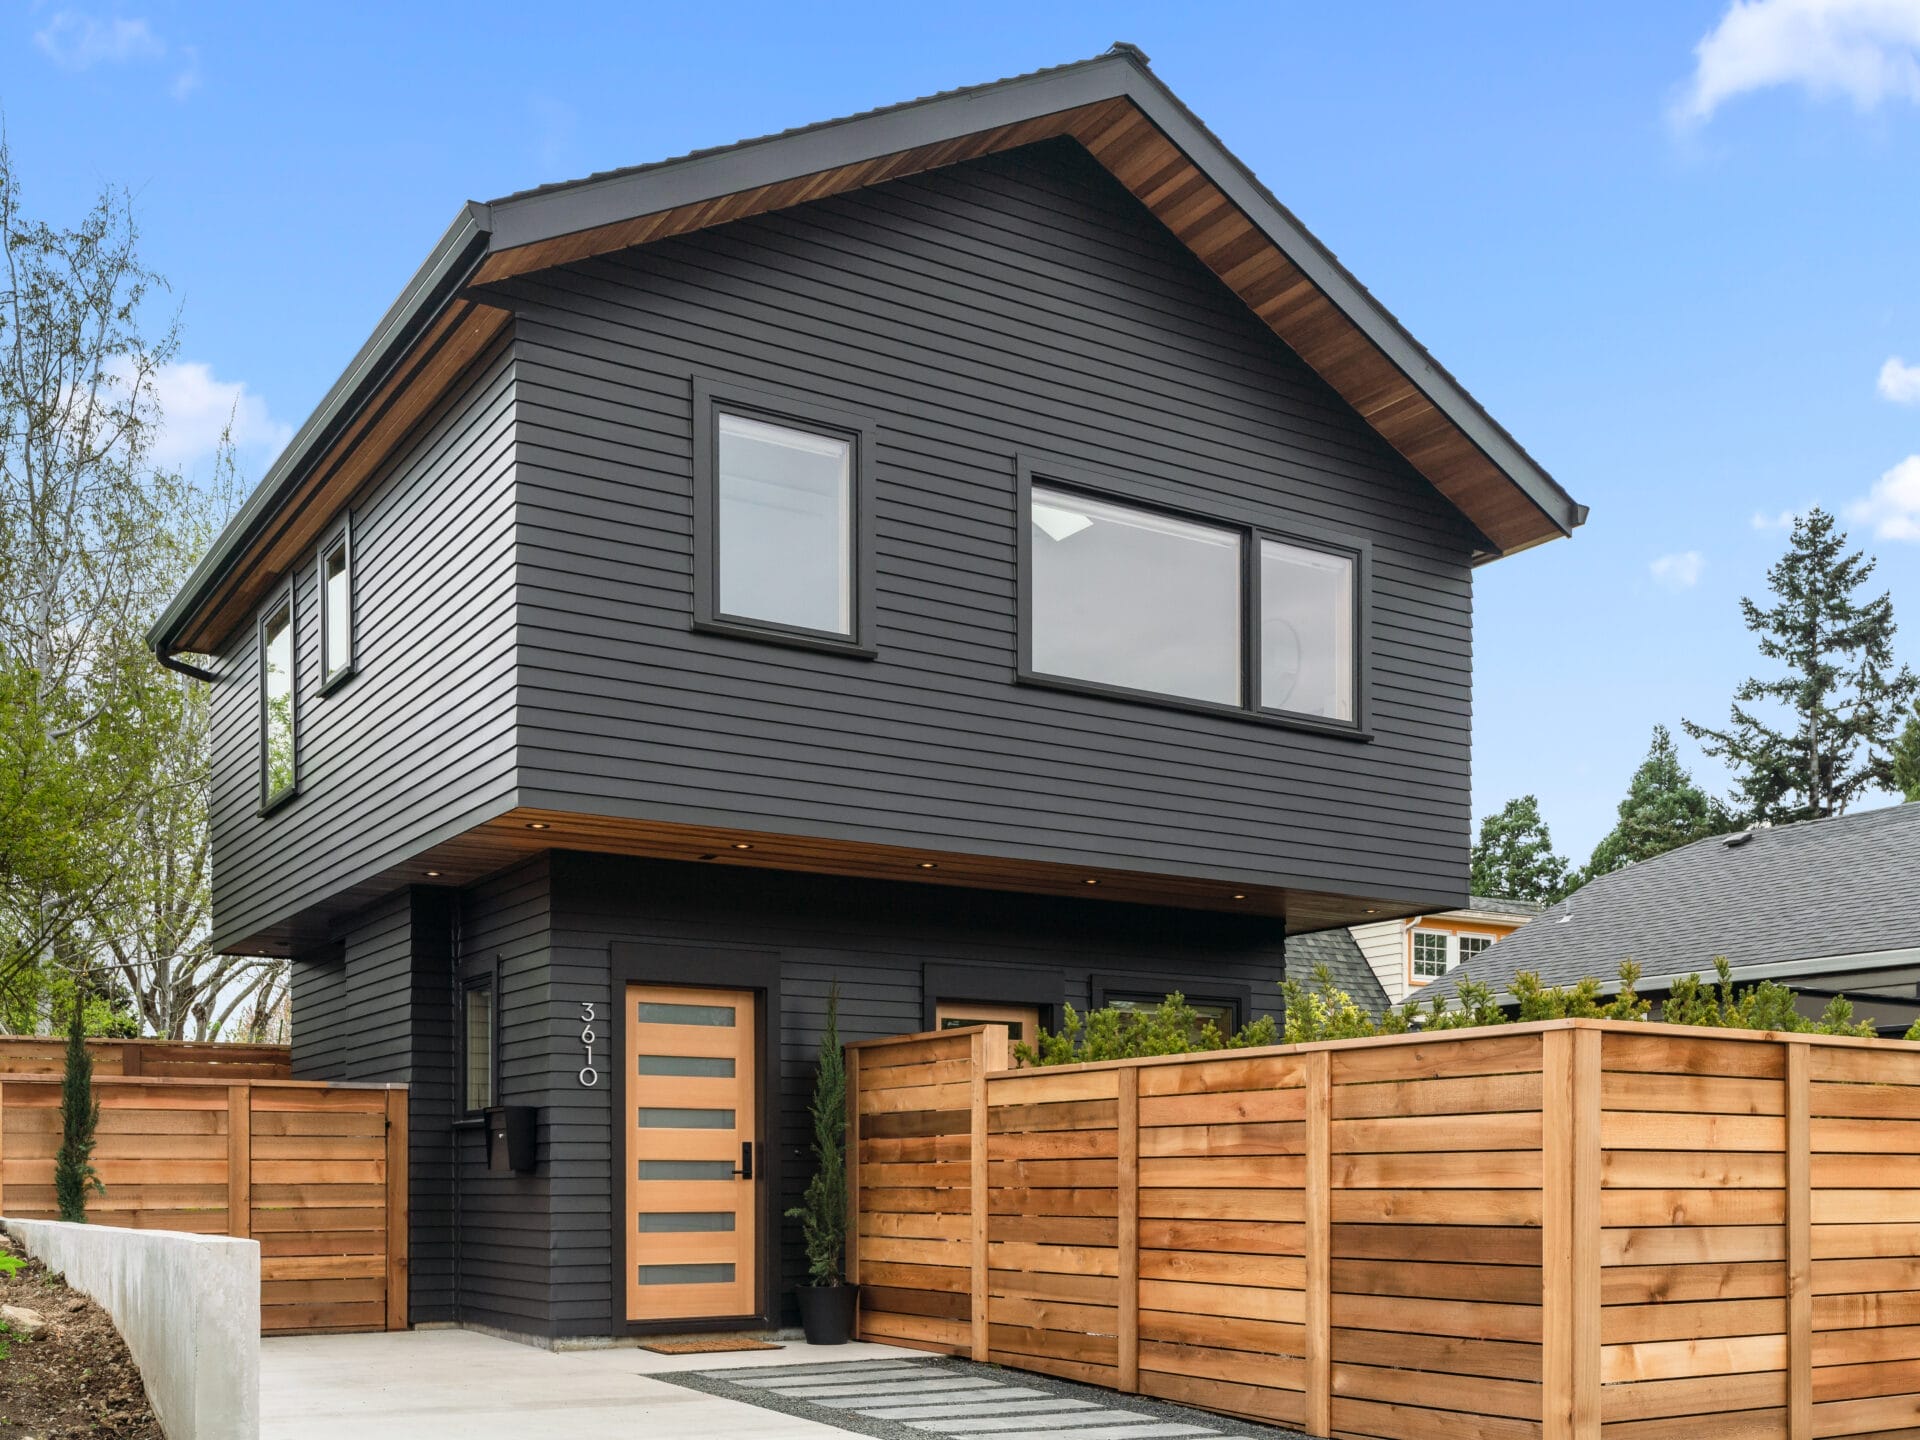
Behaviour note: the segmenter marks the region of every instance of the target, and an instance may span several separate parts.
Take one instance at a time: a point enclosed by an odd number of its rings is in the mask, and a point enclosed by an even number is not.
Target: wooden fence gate
[[[261,1244],[263,1333],[405,1329],[407,1321],[407,1092],[404,1086],[356,1086],[272,1080],[164,1079],[99,1076],[94,1080],[101,1114],[94,1163],[106,1190],[88,1200],[90,1223],[248,1237]],[[60,1076],[0,1075],[0,1215],[21,1219],[57,1219],[53,1164],[60,1141]]]

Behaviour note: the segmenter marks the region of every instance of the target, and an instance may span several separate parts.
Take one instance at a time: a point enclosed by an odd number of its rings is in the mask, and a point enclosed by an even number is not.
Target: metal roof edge
[[[287,494],[369,395],[378,388],[414,338],[438,315],[486,253],[491,226],[487,206],[471,202],[464,206],[341,375],[285,447],[146,634],[148,644],[163,661],[176,653],[175,633],[276,514]]]

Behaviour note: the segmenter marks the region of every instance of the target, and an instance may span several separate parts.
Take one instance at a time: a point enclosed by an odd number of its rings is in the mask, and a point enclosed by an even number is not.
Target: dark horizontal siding
[[[358,673],[329,696],[321,697],[317,581],[311,553],[296,565],[300,793],[271,816],[258,816],[257,649],[253,625],[243,626],[218,658],[212,722],[215,944],[231,943],[423,848],[423,839],[457,831],[511,804],[513,718],[513,365],[503,345],[362,493],[352,506]]]
[[[1380,895],[1444,898],[1462,888],[1469,817],[1472,535],[1450,506],[1100,169],[1070,144],[1048,144],[514,282],[519,417],[520,789],[526,804]],[[1374,556],[1373,743],[1016,685],[1014,457],[1022,450],[1066,457],[1190,509],[1276,527],[1309,526],[1371,541]],[[872,663],[691,632],[691,393],[696,372],[805,392],[879,422],[876,566],[880,658]]]
[[[610,948],[615,942],[778,952],[782,987],[778,1113],[762,1120],[767,1142],[779,1146],[780,1212],[797,1203],[811,1166],[807,1110],[829,987],[839,986],[841,1038],[851,1042],[923,1029],[923,968],[931,964],[977,966],[1010,976],[1058,970],[1066,1002],[1086,1008],[1093,975],[1187,976],[1194,992],[1223,981],[1251,987],[1255,1014],[1280,1016],[1284,944],[1280,921],[1012,895],[983,896],[935,887],[734,870],[561,853],[553,858],[552,959],[549,1031],[522,1035],[526,1058],[548,1057],[543,1146],[551,1142],[554,1333],[603,1335],[609,1330],[617,1278],[609,1241],[613,1208],[625,1205],[624,1172],[612,1163],[611,1089],[580,1087],[579,1004],[590,999],[610,1016]],[[782,1224],[782,1290],[805,1274],[796,1226]],[[703,983],[697,971],[680,978],[688,986]]]

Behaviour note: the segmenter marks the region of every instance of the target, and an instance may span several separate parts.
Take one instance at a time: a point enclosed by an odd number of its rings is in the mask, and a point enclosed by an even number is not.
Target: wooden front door
[[[628,1232],[627,1315],[632,1322],[752,1316],[758,1311],[757,1222],[759,1207],[755,997],[751,992],[631,985],[626,988],[626,1141]]]

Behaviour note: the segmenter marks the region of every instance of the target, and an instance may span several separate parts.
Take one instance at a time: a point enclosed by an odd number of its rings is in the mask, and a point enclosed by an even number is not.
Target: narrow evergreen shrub
[[[61,1105],[62,1141],[55,1162],[55,1189],[61,1220],[85,1224],[88,1188],[105,1193],[91,1160],[96,1142],[99,1103],[92,1090],[92,1062],[86,1048],[85,1008],[77,991],[69,1020]]]
[[[846,1074],[837,1029],[837,984],[830,989],[825,1027],[822,1033],[811,1108],[815,1170],[806,1187],[801,1205],[786,1211],[787,1217],[800,1221],[811,1283],[816,1286],[832,1286],[842,1283],[848,1215],[845,1161],[846,1127]]]

